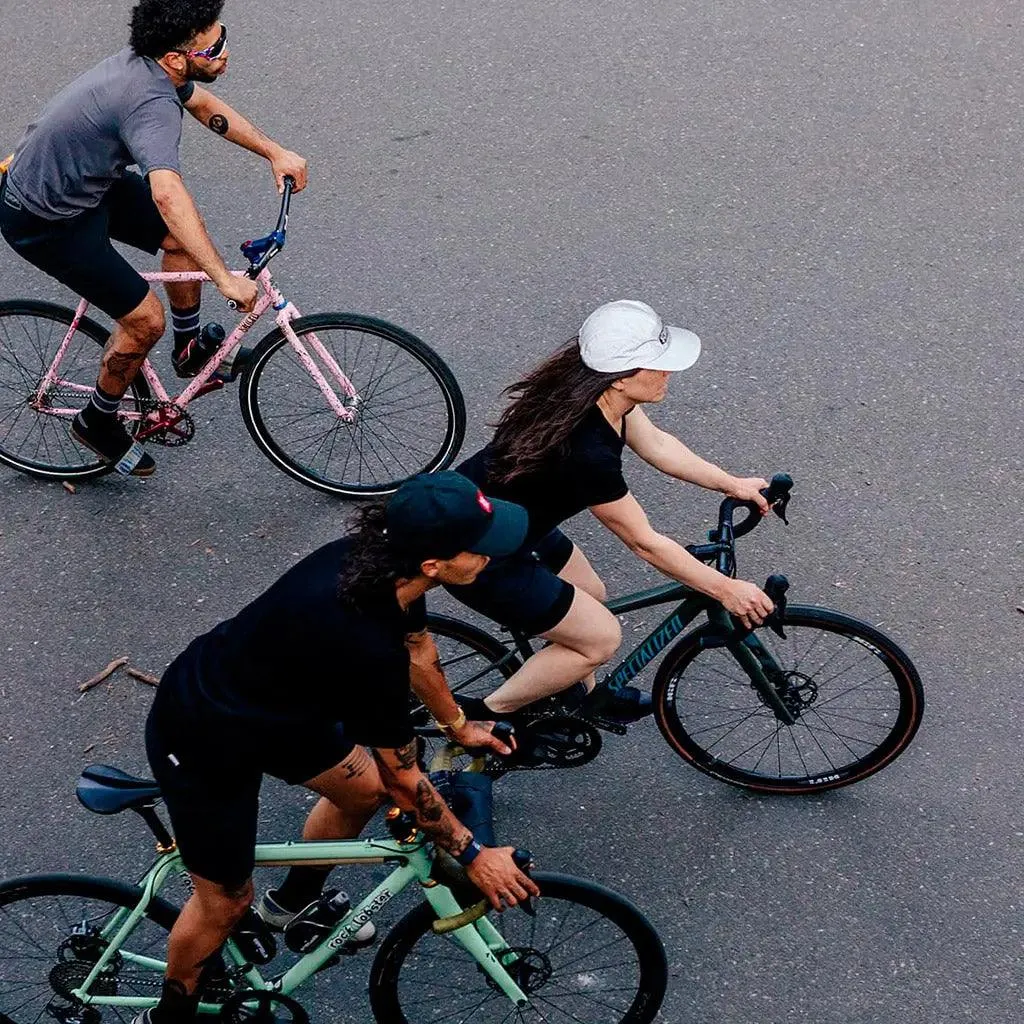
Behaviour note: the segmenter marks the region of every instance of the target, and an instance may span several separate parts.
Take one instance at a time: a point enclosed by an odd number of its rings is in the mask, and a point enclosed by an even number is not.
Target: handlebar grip
[[[291,175],[286,175],[283,180],[283,184],[285,189],[289,191],[293,191],[296,185],[296,180]]]
[[[435,935],[444,935],[470,924],[484,916],[490,906],[486,900],[481,900],[460,913],[436,920],[430,926]]]
[[[762,517],[757,505],[753,502],[745,502],[734,499],[726,499],[722,504],[722,515],[726,520],[730,520],[735,511],[741,508],[748,509],[748,515],[740,522],[733,525],[733,537],[739,538],[752,531],[758,524]],[[772,507],[778,502],[787,503],[793,484],[792,477],[784,472],[773,475],[767,488],[762,489],[761,493],[765,498]],[[784,513],[780,516],[785,521]]]
[[[761,492],[768,502],[772,504],[779,500],[788,496],[793,486],[793,479],[788,473],[778,473],[773,476],[768,488]]]
[[[519,869],[528,875],[533,865],[533,856],[531,852],[525,849],[517,848],[513,852],[512,857],[514,862]]]

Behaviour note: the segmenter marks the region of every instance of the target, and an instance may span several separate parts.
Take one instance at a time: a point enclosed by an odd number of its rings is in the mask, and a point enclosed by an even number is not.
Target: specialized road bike
[[[178,395],[170,395],[148,359],[129,386],[118,415],[136,441],[173,448],[189,443],[197,431],[188,407],[194,400],[238,380],[242,420],[256,444],[275,466],[310,487],[344,497],[373,497],[391,493],[410,475],[446,468],[458,453],[465,432],[465,405],[459,386],[443,360],[421,340],[384,320],[348,313],[322,313],[303,317],[274,284],[267,266],[285,245],[293,181],[287,178],[276,228],[268,235],[240,246],[249,268],[234,273],[259,282],[257,306],[240,320],[196,377]],[[89,305],[83,298],[75,310],[46,302],[23,300],[0,302],[0,462],[36,477],[77,482],[110,472],[113,467],[70,439],[69,422],[90,399],[108,330],[86,315]],[[243,344],[251,329],[271,310],[277,326],[250,350]],[[143,273],[147,281],[209,281],[203,272]]]
[[[788,794],[815,793],[855,783],[886,767],[909,746],[921,722],[924,704],[920,676],[906,653],[876,627],[831,609],[787,603],[788,578],[773,574],[764,587],[777,606],[771,617],[755,630],[744,629],[716,601],[679,583],[668,583],[606,602],[613,614],[623,615],[650,607],[671,605],[667,615],[598,683],[598,694],[613,694],[664,653],[653,682],[654,715],[664,739],[685,761],[712,777],[753,791]],[[603,731],[623,735],[627,727],[569,704],[557,695],[520,712],[516,724],[519,749],[512,758],[488,758],[471,765],[495,776],[514,769],[552,769],[582,765],[598,755]],[[450,616],[429,615],[428,627],[437,642],[451,690],[480,698],[492,692],[535,651],[531,637],[512,629],[499,637]],[[729,577],[736,576],[735,540],[751,531],[762,519],[754,504],[727,499],[721,503],[717,528],[709,532],[708,543],[688,547],[689,552]],[[466,766],[466,759],[440,735],[421,706],[417,712],[424,764],[435,767]],[[792,484],[790,476],[779,473],[764,494],[784,521]],[[687,626],[703,614],[708,621],[686,633]],[[735,513],[746,507],[748,516],[734,524]]]

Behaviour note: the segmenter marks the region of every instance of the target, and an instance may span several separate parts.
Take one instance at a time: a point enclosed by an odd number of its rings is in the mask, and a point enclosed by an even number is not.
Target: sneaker
[[[585,713],[595,717],[608,719],[624,724],[636,721],[653,713],[653,702],[650,694],[631,686],[624,686],[615,694],[599,689],[588,695],[582,706]]]
[[[191,339],[180,349],[176,347],[172,355],[172,362],[176,375],[180,378],[194,378],[218,350],[226,335],[223,327],[217,323],[207,323],[196,336]]]
[[[152,1018],[151,1016],[152,1008],[147,1008],[139,1013],[132,1021],[131,1024],[152,1024]]]
[[[277,890],[270,889],[262,896],[256,911],[260,918],[272,929],[276,931],[284,931],[290,923],[308,907],[301,908],[297,911],[288,910],[276,901]],[[346,943],[346,947],[354,949],[373,942],[376,936],[376,928],[372,921],[368,921],[356,933],[352,940]]]
[[[139,442],[133,440],[123,425],[115,417],[102,417],[97,423],[88,423],[80,411],[72,422],[70,432],[73,439],[95,453],[105,462],[114,465],[114,469],[121,475],[151,476],[156,468],[156,463]]]

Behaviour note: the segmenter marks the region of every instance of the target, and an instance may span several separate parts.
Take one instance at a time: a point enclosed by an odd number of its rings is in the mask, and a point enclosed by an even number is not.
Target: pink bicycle
[[[239,399],[244,423],[256,444],[277,467],[308,486],[340,496],[369,497],[391,493],[410,475],[447,468],[458,453],[465,432],[465,405],[459,386],[443,360],[423,341],[386,321],[343,312],[302,316],[273,283],[267,266],[285,244],[292,187],[287,179],[276,229],[271,234],[240,246],[250,266],[241,272],[260,283],[260,296],[252,312],[245,314],[198,375],[176,397],[169,394],[148,359],[126,393],[119,415],[136,440],[173,447],[190,442],[196,430],[187,408],[193,400],[240,379]],[[112,471],[69,437],[69,422],[89,400],[98,366],[98,351],[110,333],[85,314],[89,304],[83,299],[75,310],[38,300],[0,301],[0,461],[18,470],[46,479],[83,480]],[[271,309],[277,326],[251,349],[242,345],[250,329]],[[157,273],[143,274],[148,281],[209,280],[205,273]]]

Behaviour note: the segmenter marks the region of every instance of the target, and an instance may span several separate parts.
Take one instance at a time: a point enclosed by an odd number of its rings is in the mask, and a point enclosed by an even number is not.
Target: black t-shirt
[[[625,419],[621,435],[616,432],[597,406],[593,406],[569,435],[567,456],[555,455],[535,470],[517,477],[507,484],[496,484],[490,478],[491,445],[487,446],[459,465],[457,471],[468,477],[490,496],[518,503],[528,510],[530,526],[525,544],[532,544],[563,522],[587,508],[621,499],[629,492],[622,474],[622,456],[625,434]]]
[[[426,605],[422,596],[403,612],[391,587],[357,609],[339,599],[339,572],[352,542],[343,538],[314,551],[236,615],[193,641],[172,668],[179,699],[192,714],[219,713],[241,728],[247,721],[258,727],[280,722],[341,722],[347,734],[358,744],[396,749],[414,738],[409,718],[409,657],[404,638],[425,628]]]

